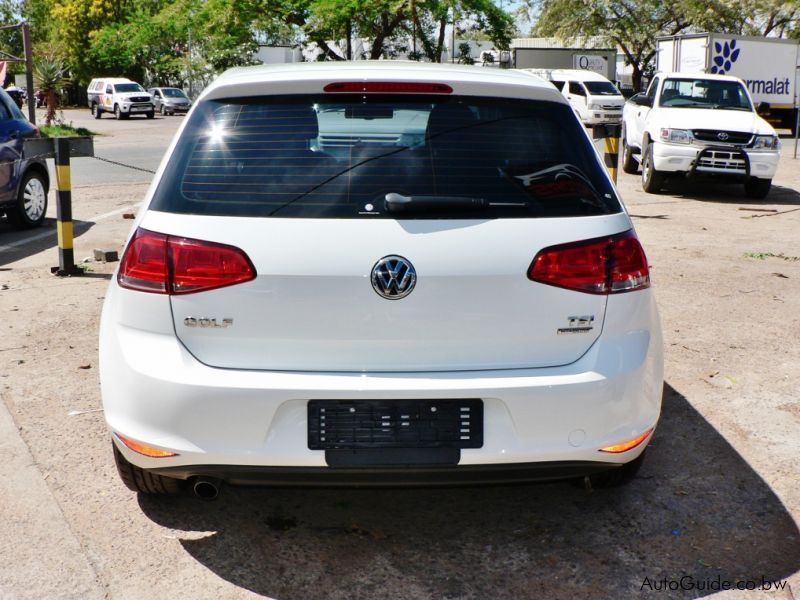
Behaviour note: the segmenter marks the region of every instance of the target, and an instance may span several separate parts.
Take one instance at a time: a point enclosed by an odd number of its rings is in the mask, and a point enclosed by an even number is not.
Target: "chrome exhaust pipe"
[[[209,477],[199,477],[195,479],[192,487],[194,495],[201,500],[210,501],[215,500],[219,495],[222,481],[218,479]]]

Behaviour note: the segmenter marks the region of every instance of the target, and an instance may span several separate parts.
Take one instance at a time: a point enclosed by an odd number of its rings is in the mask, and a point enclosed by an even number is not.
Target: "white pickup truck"
[[[668,176],[701,176],[722,177],[744,182],[746,196],[753,198],[767,197],[780,155],[780,141],[771,125],[760,117],[742,80],[729,76],[677,73],[659,73],[653,79],[646,93],[634,95],[623,108],[622,145],[622,169],[628,173],[636,173],[640,162],[642,169],[642,187],[648,193],[658,193]]]

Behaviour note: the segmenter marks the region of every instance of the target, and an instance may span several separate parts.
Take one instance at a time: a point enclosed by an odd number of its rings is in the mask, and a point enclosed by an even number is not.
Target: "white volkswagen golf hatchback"
[[[659,418],[662,392],[662,337],[646,259],[629,217],[590,140],[563,96],[551,85],[526,75],[495,69],[389,62],[252,67],[228,71],[205,91],[171,145],[145,199],[104,305],[100,338],[102,396],[120,477],[131,490],[169,494],[189,485],[200,497],[214,498],[221,483],[287,485],[370,485],[479,483],[581,478],[597,486],[619,484],[634,475]]]

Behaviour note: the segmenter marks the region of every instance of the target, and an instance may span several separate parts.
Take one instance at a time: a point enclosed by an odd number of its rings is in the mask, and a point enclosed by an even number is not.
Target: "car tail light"
[[[528,271],[529,279],[541,283],[593,294],[608,294],[632,291],[650,287],[649,271],[645,254],[633,230],[609,237],[588,240],[549,247],[542,250],[536,255]]]
[[[122,287],[146,292],[177,295],[209,290],[253,280],[256,275],[255,269],[246,254],[241,250],[232,246],[157,233],[138,228],[123,256],[118,274],[118,282]]]
[[[178,456],[177,453],[157,448],[129,439],[115,432],[116,437],[126,446],[135,452],[153,458],[162,458]]]
[[[622,453],[632,449],[640,445],[651,435],[655,428],[650,428],[642,434],[630,440],[617,444],[599,449],[600,452],[613,453]]]
[[[404,93],[427,94],[449,94],[453,92],[452,87],[446,84],[441,83],[421,82],[384,82],[376,81],[370,82],[357,81],[353,82],[337,82],[326,84],[323,90],[328,93]]]

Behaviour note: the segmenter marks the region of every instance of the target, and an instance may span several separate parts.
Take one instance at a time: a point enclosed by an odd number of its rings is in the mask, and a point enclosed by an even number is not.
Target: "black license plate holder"
[[[363,400],[310,400],[307,407],[308,425],[308,448],[314,450],[405,448],[452,448],[456,449],[479,448],[483,447],[483,400],[474,398],[463,399]]]

